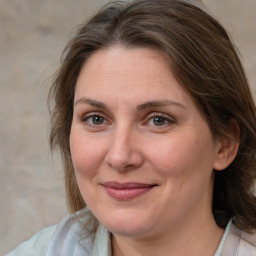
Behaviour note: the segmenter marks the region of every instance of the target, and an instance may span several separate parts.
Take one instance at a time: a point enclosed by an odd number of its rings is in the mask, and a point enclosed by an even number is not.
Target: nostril
[[[130,171],[138,168],[142,165],[143,161],[143,159],[141,156],[137,155],[134,153],[133,155],[132,153],[129,157],[125,158],[109,156],[105,159],[106,162],[109,167],[117,171]]]
[[[105,160],[108,166],[115,170],[120,171],[129,171],[137,168],[142,165],[143,161],[143,158],[141,152],[140,147],[141,146],[136,143],[132,142],[131,137],[134,138],[134,133],[133,135],[128,131],[121,130],[121,132],[119,128],[119,132],[116,132],[114,137],[111,139],[113,139],[111,144],[110,144],[105,156]]]
[[[107,161],[109,160],[106,161],[109,167],[118,171],[128,170],[134,167],[132,166],[134,165],[127,163],[127,162],[116,159],[110,159],[112,160]]]

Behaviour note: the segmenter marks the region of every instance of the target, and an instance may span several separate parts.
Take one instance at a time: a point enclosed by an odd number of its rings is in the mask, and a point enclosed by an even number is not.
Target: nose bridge
[[[137,139],[137,131],[132,126],[125,124],[118,126],[114,129],[108,151],[106,155],[106,160],[108,164],[113,168],[120,171],[139,167],[143,161],[141,153],[138,146]]]
[[[118,127],[115,130],[112,142],[113,148],[121,149],[128,153],[129,151],[130,145],[131,147],[130,143],[133,135],[132,134],[132,128],[127,126],[123,126],[125,125]]]

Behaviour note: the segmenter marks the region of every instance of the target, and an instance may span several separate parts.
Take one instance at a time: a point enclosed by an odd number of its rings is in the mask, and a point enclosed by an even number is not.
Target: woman
[[[57,74],[49,97],[55,101],[52,113],[51,147],[58,146],[62,154],[66,180],[67,200],[72,214],[59,224],[41,231],[8,255],[101,255],[176,255],[216,255],[256,255],[256,237],[253,231],[256,227],[256,200],[252,190],[255,180],[256,110],[241,63],[227,34],[218,22],[200,9],[183,1],[169,0],[144,0],[109,4],[82,26],[65,50],[62,64]]]

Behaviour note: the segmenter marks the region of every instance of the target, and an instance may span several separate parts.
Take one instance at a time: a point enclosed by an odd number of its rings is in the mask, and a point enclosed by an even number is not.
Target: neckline
[[[111,237],[110,232],[105,229],[102,225],[99,225],[96,235],[96,237],[94,247],[93,256],[103,255],[110,256],[111,256],[112,252],[111,251]],[[232,219],[230,219],[226,227],[223,235],[220,242],[218,247],[214,255],[215,256],[221,256],[222,250],[230,229],[232,223]],[[101,254],[104,252],[106,254]]]
[[[221,256],[221,253],[225,242],[229,232],[231,224],[232,224],[232,219],[230,219],[226,227],[223,235],[220,242],[216,252],[215,252],[214,256]]]

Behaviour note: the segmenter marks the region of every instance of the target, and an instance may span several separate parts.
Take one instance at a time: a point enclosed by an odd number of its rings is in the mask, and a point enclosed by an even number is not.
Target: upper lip
[[[149,188],[157,185],[155,184],[142,183],[134,182],[126,182],[122,183],[114,181],[109,181],[111,182],[106,182],[102,184],[103,186],[116,189],[124,189],[141,188]]]

